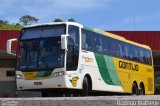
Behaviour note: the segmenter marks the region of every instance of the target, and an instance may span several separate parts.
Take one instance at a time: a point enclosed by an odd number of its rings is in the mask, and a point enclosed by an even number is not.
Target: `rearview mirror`
[[[6,49],[8,54],[10,54],[16,56],[16,54],[14,52],[13,54],[11,49],[12,45],[12,42],[17,41],[17,39],[9,39],[8,41],[7,39]]]
[[[63,34],[65,35],[61,35],[61,49],[69,50],[67,48],[68,35],[69,36],[68,34]]]

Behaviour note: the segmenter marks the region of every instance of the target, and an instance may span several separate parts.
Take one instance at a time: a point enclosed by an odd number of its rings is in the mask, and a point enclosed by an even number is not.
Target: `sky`
[[[21,16],[28,15],[34,16],[39,19],[38,23],[42,23],[51,22],[55,20],[53,19],[59,18],[65,21],[66,21],[71,18],[75,19],[80,24],[105,30],[122,31],[133,31],[137,30],[144,31],[159,31],[160,29],[160,0],[0,0],[0,19],[7,20],[11,23],[15,23],[19,22],[19,19]]]

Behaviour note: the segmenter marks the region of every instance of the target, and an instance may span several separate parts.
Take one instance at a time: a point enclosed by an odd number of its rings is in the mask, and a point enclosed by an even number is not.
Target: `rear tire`
[[[87,77],[84,77],[83,84],[82,92],[82,96],[88,96],[89,88],[88,84],[88,80]]]
[[[160,94],[160,91],[156,86],[155,91],[155,95]]]
[[[145,95],[145,89],[143,84],[140,84],[139,95]]]
[[[133,82],[132,87],[132,95],[138,95],[138,88],[135,82],[134,84]]]

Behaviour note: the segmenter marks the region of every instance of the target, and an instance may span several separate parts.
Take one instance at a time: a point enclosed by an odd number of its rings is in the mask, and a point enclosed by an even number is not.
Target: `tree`
[[[8,21],[6,20],[1,20],[0,18],[0,24],[8,24]]]
[[[64,21],[58,18],[53,21],[55,22],[62,22]]]
[[[67,20],[70,22],[76,22],[76,20],[72,18]]]
[[[19,18],[20,23],[22,23],[24,25],[30,25],[34,23],[37,23],[39,19],[36,18],[36,17],[28,15],[26,15]]]

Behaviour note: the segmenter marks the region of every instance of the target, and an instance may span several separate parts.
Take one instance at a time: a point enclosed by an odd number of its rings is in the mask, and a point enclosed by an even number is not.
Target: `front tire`
[[[87,77],[84,77],[83,84],[82,92],[82,96],[88,96],[89,88],[88,84],[88,80]]]

